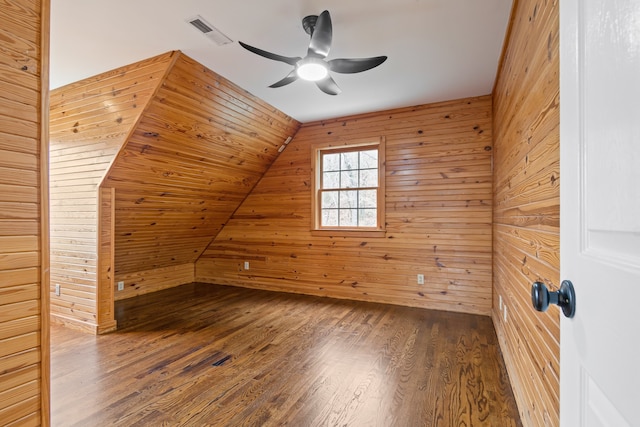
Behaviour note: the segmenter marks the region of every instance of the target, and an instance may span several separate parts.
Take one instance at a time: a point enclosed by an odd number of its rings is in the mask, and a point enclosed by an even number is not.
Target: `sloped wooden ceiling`
[[[87,244],[82,254],[74,255],[74,263],[84,270],[82,302],[84,306],[97,306],[97,312],[108,310],[113,300],[192,281],[194,276],[194,262],[249,193],[277,156],[279,148],[288,137],[295,134],[301,124],[179,52],[171,52],[140,63],[169,61],[160,78],[141,75],[132,77],[129,70],[141,68],[136,64],[55,90],[56,97],[76,100],[74,118],[52,113],[52,136],[52,143],[59,151],[70,150],[62,135],[88,148],[85,154],[72,162],[56,165],[57,177],[71,182],[67,197],[76,192],[86,192],[85,216],[68,218],[60,229],[72,228],[79,222],[86,224],[81,240]],[[91,101],[84,91],[99,84],[108,90],[104,97],[92,99],[93,105],[83,105],[81,100]],[[150,83],[153,87],[147,102],[135,89]],[[79,171],[94,170],[104,157],[110,157],[98,176]],[[89,313],[83,320],[101,322],[99,313]],[[57,204],[71,208],[72,202],[59,195]],[[124,281],[125,289],[114,293],[113,283]],[[66,316],[73,317],[72,301],[67,303]],[[126,92],[125,102],[114,102],[118,95]],[[140,114],[132,119],[124,112],[136,110]],[[65,271],[64,259],[60,259],[59,271]],[[98,230],[87,228],[86,223],[97,224]],[[74,280],[68,280],[64,285],[73,288]],[[125,123],[117,133],[112,127]],[[52,163],[60,157],[52,154]],[[105,83],[107,77],[115,81]]]
[[[193,264],[255,185],[278,155],[278,149],[288,137],[296,133],[299,123],[227,81],[183,54],[177,53],[174,63],[106,177],[102,186],[115,188],[115,280],[123,278],[128,289],[117,297],[126,296],[143,287],[140,279],[126,280],[141,272],[186,265],[193,271]]]
[[[54,291],[51,295],[51,313],[56,321],[77,326],[95,331],[99,322],[96,304],[98,291],[97,270],[98,203],[97,199],[98,187],[106,172],[138,121],[147,104],[159,86],[173,60],[173,54],[168,53],[53,90],[50,95],[50,180],[51,266],[51,281]],[[113,313],[110,313],[111,322],[102,322],[104,328],[114,328]],[[55,291],[55,285],[59,285],[59,296]]]

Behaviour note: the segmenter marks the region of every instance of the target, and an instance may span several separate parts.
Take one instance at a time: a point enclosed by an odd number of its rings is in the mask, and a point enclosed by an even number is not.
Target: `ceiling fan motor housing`
[[[313,32],[314,29],[317,21],[318,15],[311,15],[304,17],[302,20],[302,25],[304,30],[308,35],[312,36]]]

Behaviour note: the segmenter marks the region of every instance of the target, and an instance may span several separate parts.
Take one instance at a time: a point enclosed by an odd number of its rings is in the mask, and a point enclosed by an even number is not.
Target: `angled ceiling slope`
[[[71,288],[76,285],[79,298],[74,304],[84,307],[83,320],[91,321],[95,297],[92,293],[91,280],[95,282],[96,258],[97,248],[96,234],[100,229],[97,201],[98,189],[115,188],[114,225],[115,280],[124,275],[193,263],[258,181],[276,157],[284,141],[295,134],[300,123],[246,92],[179,51],[174,51],[71,84],[51,92],[52,275],[57,274],[55,281]],[[68,305],[60,304],[60,312],[70,315]],[[82,268],[68,268],[83,263]]]
[[[101,185],[116,188],[115,257],[116,275],[180,264],[193,263],[252,189],[278,155],[278,150],[285,140],[296,133],[299,123],[241,89],[185,55],[178,52],[171,67],[136,125]]]

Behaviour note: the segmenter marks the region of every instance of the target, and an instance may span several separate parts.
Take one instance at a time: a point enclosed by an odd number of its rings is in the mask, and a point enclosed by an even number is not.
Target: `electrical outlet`
[[[56,296],[60,296],[61,292],[61,288],[60,284],[55,284],[55,294]]]
[[[503,305],[503,318],[504,322],[507,322],[507,306],[505,305]]]
[[[118,281],[117,283],[117,287],[118,291],[123,291],[124,289],[124,281]]]
[[[499,295],[499,308],[501,312],[503,308],[503,302],[502,297],[503,296]]]
[[[420,285],[424,285],[424,274],[417,274],[417,283]]]
[[[249,263],[250,262],[246,261],[244,263],[244,270],[249,270]]]

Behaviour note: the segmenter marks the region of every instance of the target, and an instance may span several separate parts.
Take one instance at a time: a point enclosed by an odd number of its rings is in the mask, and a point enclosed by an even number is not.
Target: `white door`
[[[560,418],[562,427],[587,426],[640,426],[640,0],[560,0],[560,54],[561,238],[561,278],[572,281],[576,292],[576,313],[573,319],[561,318]]]

